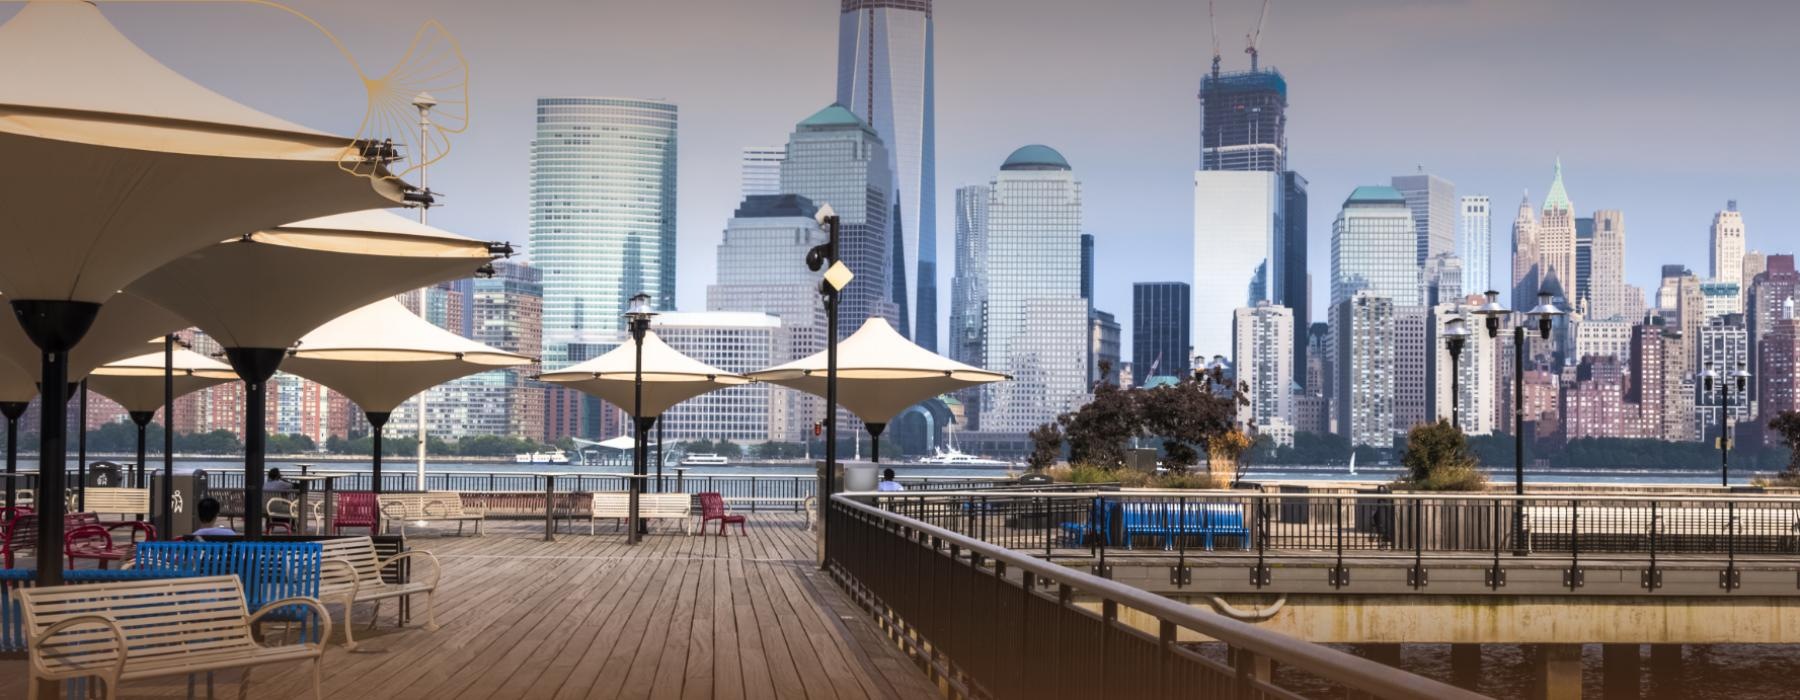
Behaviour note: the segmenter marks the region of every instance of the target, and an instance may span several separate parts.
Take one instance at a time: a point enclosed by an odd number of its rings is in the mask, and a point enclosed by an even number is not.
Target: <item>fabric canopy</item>
[[[642,417],[657,417],[678,403],[722,387],[747,383],[745,378],[713,367],[680,353],[669,346],[653,331],[646,331],[643,342],[642,381]],[[565,385],[602,399],[628,412],[632,412],[634,405],[634,380],[636,376],[636,344],[628,340],[612,350],[596,358],[541,376],[542,381]]]
[[[37,396],[36,373],[27,371],[14,362],[0,357],[0,402],[29,402]]]
[[[871,317],[858,331],[838,344],[838,402],[865,422],[884,424],[909,407],[929,398],[972,386],[1004,380],[1006,375],[977,368],[945,358],[915,345],[895,331],[884,318]],[[827,392],[827,352],[821,351],[805,358],[746,375],[755,380],[793,388],[823,397]]]
[[[283,363],[284,370],[324,384],[351,399],[366,412],[389,412],[412,396],[443,382],[494,368],[532,364],[531,357],[504,352],[457,335],[426,321],[389,296],[328,322],[303,336]]]
[[[630,435],[622,435],[620,436],[596,443],[597,446],[619,450],[631,450],[636,448],[636,442]]]
[[[165,355],[159,350],[105,365],[93,371],[89,378],[89,388],[118,403],[129,412],[156,412],[164,407]],[[176,397],[211,386],[236,379],[236,375],[229,366],[190,350],[177,347],[173,353],[173,389]]]
[[[312,131],[248,108],[190,81],[153,59],[117,31],[93,4],[84,2],[31,2],[0,27],[0,149],[0,244],[0,291],[14,300],[65,300],[102,303],[137,278],[186,253],[244,233],[324,214],[395,205],[409,187],[390,177],[380,163],[364,160],[350,138]]]
[[[98,366],[143,353],[148,342],[160,342],[161,337],[190,326],[186,320],[160,307],[127,293],[115,294],[102,308],[81,343],[70,352],[69,379],[75,381],[87,376]],[[0,323],[0,355],[11,360],[19,366],[32,368],[31,373],[36,376],[41,353],[17,323]]]
[[[236,238],[184,256],[134,282],[127,290],[173,311],[188,319],[225,347],[285,349],[310,330],[376,299],[443,281],[471,276],[491,259],[488,244],[445,232],[387,211],[375,210],[322,217]]]

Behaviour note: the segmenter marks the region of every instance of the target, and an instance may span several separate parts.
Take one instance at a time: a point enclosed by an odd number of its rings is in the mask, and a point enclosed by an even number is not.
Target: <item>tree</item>
[[[1060,425],[1059,440],[1065,437],[1070,445],[1070,462],[1111,469],[1123,464],[1125,443],[1140,432],[1142,421],[1138,408],[1135,390],[1127,391],[1110,384],[1102,384],[1097,387],[1092,400],[1075,412],[1062,414],[1057,420]]]
[[[1027,462],[1033,471],[1040,471],[1054,465],[1061,456],[1063,437],[1061,429],[1054,423],[1045,423],[1028,433],[1033,447]]]
[[[1479,470],[1477,461],[1469,449],[1463,432],[1446,419],[1416,426],[1409,432],[1402,463],[1407,473],[1406,482],[1415,488],[1438,491],[1477,491],[1486,489],[1486,475]]]
[[[1786,469],[1786,475],[1792,478],[1800,478],[1800,412],[1794,411],[1783,411],[1774,418],[1768,425],[1769,429],[1777,433],[1791,452],[1789,458]]]
[[[1212,459],[1234,462],[1250,445],[1250,439],[1236,428],[1238,406],[1248,404],[1241,389],[1224,379],[1221,369],[1216,368],[1185,378],[1175,384],[1142,391],[1139,401],[1144,431],[1164,439],[1165,466],[1178,470],[1197,464],[1202,450]]]

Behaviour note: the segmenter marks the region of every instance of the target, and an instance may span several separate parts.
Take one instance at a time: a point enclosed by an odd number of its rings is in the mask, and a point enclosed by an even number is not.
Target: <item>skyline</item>
[[[1315,313],[1324,306],[1331,221],[1350,190],[1413,172],[1415,163],[1455,183],[1459,195],[1488,195],[1503,212],[1526,190],[1539,206],[1559,155],[1578,217],[1602,208],[1623,210],[1630,221],[1626,281],[1652,290],[1663,262],[1705,269],[1711,216],[1733,198],[1745,214],[1747,249],[1782,253],[1800,219],[1800,208],[1784,198],[1798,178],[1783,156],[1800,150],[1800,139],[1774,116],[1800,111],[1794,91],[1769,90],[1790,52],[1778,32],[1800,18],[1800,9],[1764,1],[1693,10],[1671,3],[1440,2],[1397,0],[1348,9],[1320,2],[1277,2],[1262,37],[1263,64],[1283,70],[1292,86],[1289,128],[1293,167],[1311,180],[1310,251]],[[782,0],[745,8],[729,4],[692,17],[670,7],[560,4],[567,20],[550,27],[479,4],[406,1],[367,7],[296,1],[295,6],[336,31],[373,73],[392,62],[423,18],[435,17],[460,39],[472,65],[473,123],[430,176],[447,197],[432,222],[469,235],[525,242],[531,107],[539,96],[604,95],[669,99],[681,108],[677,308],[697,311],[714,276],[713,250],[738,199],[737,157],[744,146],[778,143],[795,123],[833,99],[838,2]],[[1133,13],[1069,4],[1007,2],[976,5],[937,3],[938,200],[948,202],[956,186],[983,183],[1015,147],[1040,142],[1063,151],[1084,181],[1085,229],[1098,239],[1097,305],[1127,321],[1132,281],[1191,281],[1192,175],[1198,164],[1198,82],[1209,58],[1204,6],[1146,1]],[[102,5],[108,16],[152,54],[219,92],[317,128],[352,132],[361,113],[360,85],[316,33],[284,15],[245,5]],[[1225,70],[1248,67],[1236,37],[1254,21],[1257,2],[1219,2]],[[1677,136],[1710,132],[1755,139],[1756,148],[1685,147]],[[222,47],[239,49],[251,66],[279,70],[290,79],[277,85],[239,64],[206,62]],[[998,30],[1025,7],[1055,19],[1028,37]],[[1420,111],[1397,116],[1382,109],[1394,89],[1431,91],[1408,103]],[[297,47],[298,65],[259,65],[267,44]],[[938,208],[938,248],[952,250],[953,210]],[[647,23],[683,25],[689,39],[639,31]],[[1496,264],[1504,260],[1510,231],[1495,230]],[[941,265],[938,289],[949,289],[950,265]],[[1392,86],[1369,81],[1383,73],[1397,76]],[[1379,32],[1391,41],[1368,43],[1367,32]],[[1730,46],[1711,45],[1716,36],[1733,36]]]

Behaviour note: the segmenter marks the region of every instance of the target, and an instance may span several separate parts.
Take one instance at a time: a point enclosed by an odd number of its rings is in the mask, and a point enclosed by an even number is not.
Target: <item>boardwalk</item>
[[[443,629],[393,628],[393,604],[383,607],[381,630],[358,630],[359,649],[353,653],[335,643],[327,653],[325,696],[341,698],[419,698],[476,700],[487,698],[921,698],[937,694],[927,680],[814,565],[812,536],[797,515],[751,515],[750,537],[686,537],[663,526],[636,548],[603,524],[599,536],[563,533],[554,543],[541,541],[541,525],[494,521],[487,536],[462,538],[415,531],[411,545],[437,554],[445,568],[437,615]],[[256,670],[251,691],[256,698],[311,697],[302,666]],[[126,683],[125,697],[181,697],[187,692],[184,680]],[[23,659],[0,659],[0,698],[23,697]],[[221,695],[235,691],[236,673],[221,673]],[[366,626],[371,607],[359,605],[357,618]]]

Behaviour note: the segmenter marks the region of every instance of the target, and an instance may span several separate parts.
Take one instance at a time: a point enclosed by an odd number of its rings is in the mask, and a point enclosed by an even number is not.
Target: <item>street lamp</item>
[[[1459,410],[1459,362],[1460,356],[1471,334],[1464,319],[1460,315],[1448,321],[1445,326],[1444,337],[1452,368],[1451,377],[1451,393],[1452,423],[1459,431],[1462,429]]]
[[[1729,417],[1730,395],[1734,383],[1741,397],[1746,390],[1750,374],[1741,366],[1727,377],[1713,371],[1711,363],[1707,363],[1707,368],[1703,375],[1705,392],[1714,392],[1715,384],[1719,393],[1719,411],[1720,433],[1719,443],[1721,460],[1721,486],[1729,487],[1728,453],[1730,442]]]
[[[825,270],[819,289],[827,314],[827,413],[824,419],[825,437],[825,474],[820,502],[820,509],[829,513],[830,499],[835,489],[835,473],[837,464],[836,431],[838,362],[838,312],[840,292],[849,282],[852,276],[850,270],[838,259],[838,247],[841,225],[840,218],[828,203],[821,203],[814,218],[827,232],[828,241],[809,250],[804,260],[811,271]],[[828,518],[822,518],[820,524],[821,537],[825,536]]]
[[[1523,387],[1526,325],[1516,325],[1513,330],[1514,362],[1515,377],[1513,398],[1515,455],[1515,495],[1524,496],[1523,447],[1523,424],[1524,420]],[[1527,325],[1535,322],[1541,338],[1546,340],[1550,337],[1555,318],[1564,313],[1552,303],[1552,295],[1546,291],[1539,291],[1537,306],[1525,313]],[[1503,319],[1515,313],[1498,302],[1499,291],[1490,290],[1486,292],[1488,302],[1473,312],[1484,317],[1489,339],[1497,337]],[[1524,554],[1524,505],[1521,499],[1516,505],[1514,513],[1514,554]]]
[[[640,478],[647,473],[645,441],[650,423],[653,419],[646,419],[642,416],[643,384],[643,342],[655,312],[651,310],[649,294],[639,293],[631,298],[629,307],[625,315],[628,322],[629,332],[635,343],[634,392],[632,415],[635,427],[633,476],[628,487],[629,532],[628,544],[637,544],[641,534],[640,530],[639,509],[641,482]]]

